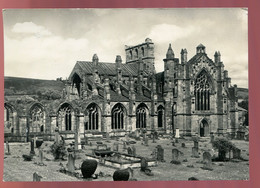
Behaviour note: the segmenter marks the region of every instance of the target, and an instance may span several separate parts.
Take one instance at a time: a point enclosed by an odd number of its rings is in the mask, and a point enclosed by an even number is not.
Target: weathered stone
[[[203,165],[204,163],[203,169],[208,170],[213,170],[212,165],[212,157],[210,153],[208,152],[204,152],[203,155]]]
[[[194,147],[198,148],[199,146],[199,145],[198,141],[194,141]]]
[[[157,160],[163,162],[164,162],[164,150],[161,145],[158,145],[157,148]]]
[[[88,160],[84,160],[81,166],[81,171],[84,178],[91,178],[95,171],[96,171],[97,166],[97,162],[96,160],[86,159]]]
[[[74,154],[69,153],[71,154],[68,155],[68,164],[67,162],[68,171],[73,173],[75,170],[75,158]]]
[[[30,143],[31,145],[30,155],[35,155],[34,146],[34,140],[32,139]]]
[[[232,150],[233,154],[233,159],[241,159],[241,150],[237,148],[233,148]]]
[[[172,159],[171,163],[176,164],[180,164],[181,163],[179,159],[180,151],[179,150],[174,148],[173,150],[172,148]]]
[[[130,174],[128,170],[129,169],[125,169],[121,170],[116,170],[113,175],[113,180],[116,181],[128,181],[130,176]]]
[[[141,157],[141,171],[143,171],[143,172],[148,168],[148,164],[147,159],[143,157],[142,159]]]
[[[43,164],[43,152],[40,148],[39,150],[39,163],[42,164]]]
[[[41,181],[42,176],[39,175],[35,172],[33,175],[33,181]]]
[[[199,156],[198,147],[192,147],[192,157],[199,158]]]

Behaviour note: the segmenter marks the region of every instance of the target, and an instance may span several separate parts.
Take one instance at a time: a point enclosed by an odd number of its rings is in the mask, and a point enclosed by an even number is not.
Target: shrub
[[[235,147],[231,142],[224,138],[221,138],[217,139],[214,141],[212,143],[213,148],[218,149],[219,153],[218,154],[218,160],[221,161],[225,161],[226,159],[226,152],[228,152],[234,148]]]
[[[66,150],[65,143],[63,142],[58,143],[54,142],[54,144],[50,146],[51,150],[52,153],[55,159],[55,160],[60,159],[64,159],[64,158],[66,155]]]

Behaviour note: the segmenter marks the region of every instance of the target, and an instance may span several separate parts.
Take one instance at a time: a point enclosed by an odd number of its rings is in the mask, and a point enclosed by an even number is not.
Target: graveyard
[[[33,139],[29,142],[21,143],[5,143],[4,168],[3,180],[6,181],[116,181],[115,176],[119,177],[119,181],[158,181],[193,180],[249,180],[249,142],[241,139],[227,139],[222,136],[200,137],[181,137],[175,138],[170,135],[160,135],[141,133],[137,135],[131,134],[121,137],[109,137],[89,138],[84,142],[79,143],[74,140],[61,140],[57,134],[54,141],[45,141]],[[225,139],[228,143],[232,143],[232,148],[223,155],[226,160],[222,161],[216,160],[217,156],[221,156],[221,151],[214,149],[212,143],[219,139]],[[64,148],[59,156],[55,156],[52,151],[54,147],[54,142],[62,142]],[[88,176],[83,174],[83,168],[90,168],[86,161],[90,160],[94,172],[87,169]],[[121,179],[120,174],[128,174],[129,177]]]

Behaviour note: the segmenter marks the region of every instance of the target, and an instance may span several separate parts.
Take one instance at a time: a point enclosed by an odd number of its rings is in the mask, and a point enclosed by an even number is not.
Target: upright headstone
[[[55,141],[58,145],[60,142],[60,138],[59,129],[57,126],[55,129]]]
[[[5,154],[10,155],[11,154],[10,151],[10,147],[8,141],[6,141],[6,145],[7,153]]]
[[[146,136],[144,143],[145,146],[148,146],[148,137]]]
[[[180,151],[179,150],[174,148],[173,150],[172,148],[172,159],[171,163],[178,164],[180,164],[179,157]]]
[[[42,164],[43,164],[43,153],[42,149],[39,149],[39,163]]]
[[[33,175],[33,181],[41,181],[42,176],[39,175],[35,172]]]
[[[140,135],[139,130],[135,130],[135,138],[138,139],[140,138]]]
[[[136,156],[136,150],[135,146],[132,146],[133,156]]]
[[[153,141],[151,142],[155,143],[155,133],[156,132],[152,133],[152,137]]]
[[[208,170],[213,170],[212,167],[212,158],[210,153],[208,152],[204,152],[203,155],[203,162],[204,164],[203,169]]]
[[[32,139],[30,143],[31,144],[31,148],[30,155],[35,155],[34,146],[34,140]]]
[[[116,141],[113,145],[113,151],[118,151],[119,150],[119,146],[117,142]]]
[[[180,137],[179,130],[177,127],[176,129],[175,132],[176,130],[175,138],[179,139],[178,138]]]
[[[163,162],[164,162],[164,150],[161,145],[158,145],[157,148],[157,160]]]
[[[75,159],[74,155],[70,153],[68,156],[68,164],[67,165],[69,173],[70,172],[74,172],[75,170]]]
[[[198,147],[192,147],[192,157],[199,158],[199,156]]]
[[[237,148],[233,148],[232,150],[233,154],[233,159],[241,159],[241,150]]]
[[[148,163],[146,158],[142,157],[141,160],[141,171],[145,171],[148,167]]]

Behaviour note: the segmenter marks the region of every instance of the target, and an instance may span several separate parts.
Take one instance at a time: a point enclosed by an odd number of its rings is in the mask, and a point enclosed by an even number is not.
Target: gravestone
[[[116,141],[113,145],[113,151],[118,151],[119,150],[119,146],[117,142]]]
[[[141,171],[145,171],[148,167],[148,163],[146,158],[142,157],[141,160]]]
[[[137,138],[141,137],[140,136],[139,130],[135,130],[135,137]]]
[[[33,181],[41,181],[42,176],[39,175],[35,172],[33,175]]]
[[[30,155],[35,155],[34,146],[34,140],[32,139],[30,143],[31,145]]]
[[[7,153],[5,154],[10,155],[11,154],[10,151],[10,147],[8,141],[6,141],[6,145]]]
[[[176,130],[175,138],[178,138],[176,139],[180,138],[179,129],[177,127],[176,129],[175,132]]]
[[[148,137],[146,136],[145,138],[144,145],[147,146],[148,146]]]
[[[75,170],[75,156],[74,155],[70,153],[68,156],[68,164],[67,162],[68,171],[73,173]]]
[[[58,145],[60,141],[60,139],[59,129],[57,126],[55,129],[55,141]]]
[[[192,147],[192,157],[199,158],[199,156],[198,147]]]
[[[136,150],[135,146],[132,146],[133,156],[136,156]]]
[[[151,156],[152,154],[152,158],[156,160],[157,158],[157,149],[155,148],[152,153]]]
[[[43,164],[43,153],[42,149],[39,149],[39,164]]]
[[[208,152],[204,152],[203,155],[203,161],[204,165],[202,169],[209,170],[213,170],[212,167],[212,158],[210,153]]]
[[[152,139],[153,141],[151,142],[156,143],[155,140],[155,132],[150,135],[152,135]]]
[[[179,156],[181,152],[177,149],[173,148],[175,149],[172,149],[172,159],[171,163],[176,164],[181,164],[180,159],[179,161]]]
[[[199,146],[199,145],[198,141],[194,141],[194,147],[198,148]]]
[[[232,151],[233,155],[233,159],[241,159],[241,150],[237,148],[233,148]]]
[[[164,162],[164,150],[161,145],[158,145],[157,148],[157,160],[163,162]]]
[[[129,155],[133,155],[133,151],[132,147],[128,147],[127,150]]]

